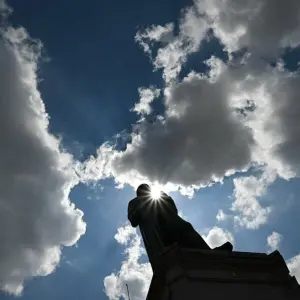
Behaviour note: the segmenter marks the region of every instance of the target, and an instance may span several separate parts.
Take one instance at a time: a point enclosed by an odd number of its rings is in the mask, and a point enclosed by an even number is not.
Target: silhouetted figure
[[[130,201],[128,205],[128,218],[132,226],[135,227],[139,226],[150,262],[167,247],[175,243],[184,248],[193,248],[197,249],[210,250],[210,248],[189,222],[187,222],[179,216],[174,200],[163,192],[159,200],[153,200],[151,197],[151,191],[149,185],[145,184],[141,184],[136,191],[137,197]],[[232,251],[232,245],[228,242],[223,245],[214,249]]]

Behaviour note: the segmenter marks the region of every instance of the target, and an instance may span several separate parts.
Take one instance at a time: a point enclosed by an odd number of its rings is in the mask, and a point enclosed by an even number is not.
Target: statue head
[[[151,190],[149,185],[147,184],[143,184],[139,185],[139,186],[136,191],[136,195],[139,197],[140,196],[149,196]]]

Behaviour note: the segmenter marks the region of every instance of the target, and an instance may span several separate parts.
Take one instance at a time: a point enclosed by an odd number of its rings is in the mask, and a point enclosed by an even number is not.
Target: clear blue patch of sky
[[[289,49],[285,51],[286,52],[282,55],[282,59],[284,60],[286,68],[291,71],[296,71],[299,69],[300,55],[300,47],[298,47],[294,49]]]
[[[287,48],[282,54],[280,58],[284,61],[285,67],[288,70],[292,72],[298,71],[299,70],[300,54],[300,47],[298,47],[293,49],[291,48]],[[272,67],[276,66],[277,62],[278,61],[271,61],[270,63]]]

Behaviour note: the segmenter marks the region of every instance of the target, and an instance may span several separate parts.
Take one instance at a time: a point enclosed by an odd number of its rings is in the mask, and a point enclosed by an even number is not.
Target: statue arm
[[[139,219],[140,219],[139,215],[139,211],[135,204],[137,204],[133,201],[136,199],[134,199],[130,201],[128,205],[128,219],[133,227],[137,227],[139,224]]]

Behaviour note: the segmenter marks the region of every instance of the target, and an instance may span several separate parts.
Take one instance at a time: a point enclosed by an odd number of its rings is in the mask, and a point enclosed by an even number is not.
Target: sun
[[[151,189],[151,198],[154,200],[159,200],[161,196],[161,189],[157,186],[152,186]]]

